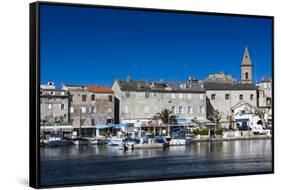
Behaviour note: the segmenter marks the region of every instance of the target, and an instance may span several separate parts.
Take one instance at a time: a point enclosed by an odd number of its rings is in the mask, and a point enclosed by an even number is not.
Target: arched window
[[[248,80],[249,76],[248,77],[248,72],[246,72],[245,75],[245,79]]]

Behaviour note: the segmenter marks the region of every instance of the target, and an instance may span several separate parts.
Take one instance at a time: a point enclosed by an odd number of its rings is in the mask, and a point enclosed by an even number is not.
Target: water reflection
[[[228,141],[206,142],[202,142],[194,143],[190,145],[186,146],[177,146],[161,149],[138,149],[126,151],[121,150],[119,147],[115,146],[100,145],[78,146],[73,145],[71,146],[54,147],[48,148],[41,148],[41,159],[61,159],[80,158],[92,156],[123,156],[127,158],[132,157],[136,158],[140,158],[170,156],[185,156],[183,155],[195,156],[222,157],[220,158],[226,157],[226,158],[230,157],[234,159],[238,158],[242,155],[254,156],[257,155],[267,155],[271,154],[271,140],[246,140],[242,141]]]
[[[272,167],[271,159],[271,140],[245,140],[243,141],[203,142],[191,144],[187,146],[172,147],[161,149],[138,149],[126,151],[120,150],[119,147],[110,147],[106,145],[72,146],[45,148],[41,148],[41,179],[43,184],[63,184],[79,182],[109,181],[114,180],[149,179],[163,177],[192,176],[198,176],[216,174],[271,171]]]

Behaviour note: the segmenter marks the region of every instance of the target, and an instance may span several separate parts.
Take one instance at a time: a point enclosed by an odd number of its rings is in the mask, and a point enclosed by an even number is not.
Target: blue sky
[[[206,78],[209,74],[222,71],[240,79],[240,66],[245,46],[247,45],[254,68],[254,79],[259,81],[263,77],[271,77],[271,65],[272,59],[271,54],[272,46],[271,33],[271,20],[264,18],[254,18],[189,14],[127,10],[116,10],[100,8],[75,7],[51,5],[40,5],[40,46],[41,82],[54,81],[58,86],[62,83],[69,84],[84,84],[111,85],[115,79],[125,79],[130,75],[132,79],[175,81],[185,81],[190,75],[200,79]]]

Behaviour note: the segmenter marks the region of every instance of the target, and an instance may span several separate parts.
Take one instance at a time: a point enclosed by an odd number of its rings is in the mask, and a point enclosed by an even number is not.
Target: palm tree
[[[167,128],[167,124],[168,125],[172,123],[175,123],[176,121],[176,116],[172,114],[174,113],[168,109],[164,109],[160,112],[156,113],[155,117],[154,115],[152,119],[155,120],[160,120],[161,122],[161,124],[165,125]],[[169,126],[168,127],[169,129]]]

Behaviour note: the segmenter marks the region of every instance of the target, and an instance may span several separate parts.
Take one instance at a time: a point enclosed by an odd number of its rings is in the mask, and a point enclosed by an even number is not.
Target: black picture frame
[[[29,99],[29,171],[29,185],[34,188],[48,188],[59,187],[80,186],[93,185],[114,184],[158,181],[187,179],[200,178],[223,177],[265,174],[270,174],[274,173],[274,101],[274,17],[272,16],[252,15],[209,12],[189,11],[183,10],[174,10],[150,8],[142,8],[119,6],[97,5],[73,3],[64,3],[41,1],[43,2],[37,2],[31,3],[29,9],[30,13],[29,24],[30,29],[29,33],[30,43],[29,56],[30,62]],[[197,177],[172,177],[168,179],[167,178],[136,180],[128,180],[105,182],[99,182],[76,184],[77,183],[72,184],[50,185],[44,186],[40,184],[40,36],[39,38],[40,30],[40,5],[50,5],[76,7],[88,7],[122,10],[138,10],[152,12],[183,13],[205,15],[228,16],[236,17],[255,18],[261,18],[270,19],[272,22],[272,72],[272,126],[272,171],[253,173],[226,174],[216,175],[209,175]]]

